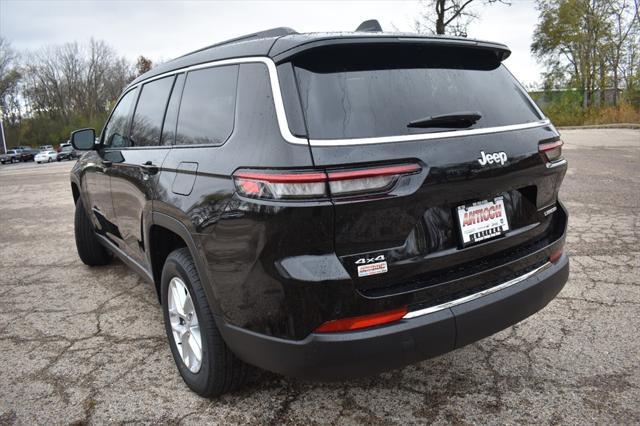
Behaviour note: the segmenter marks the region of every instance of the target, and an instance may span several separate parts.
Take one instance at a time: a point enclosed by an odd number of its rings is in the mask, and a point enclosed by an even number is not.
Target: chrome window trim
[[[469,302],[505,289],[521,282],[540,272],[548,268],[553,264],[550,262],[546,262],[545,264],[539,267],[534,270],[508,281],[480,292],[476,293],[438,305],[414,311],[409,312],[403,316],[403,319],[410,319],[430,314]]]
[[[271,86],[279,129],[282,136],[289,143],[301,145],[308,145],[309,141],[305,138],[298,137],[292,134],[289,129],[285,111],[284,104],[278,79],[276,66],[273,60],[267,57],[245,57],[208,62],[179,69],[160,74],[141,81],[129,87],[134,87],[140,85],[174,74],[187,73],[191,71],[214,67],[230,65],[236,65],[248,63],[263,63],[267,67]]]
[[[550,121],[547,119],[534,122],[510,125],[475,129],[418,134],[394,136],[345,139],[309,139],[312,146],[324,147],[331,146],[342,146],[372,144],[379,144],[396,142],[419,141],[441,139],[498,133],[503,132],[540,127],[549,125]]]
[[[551,125],[550,119],[545,119],[533,122],[502,126],[465,130],[392,136],[359,138],[335,139],[309,139],[293,135],[289,128],[275,63],[271,58],[259,56],[228,59],[208,62],[166,72],[143,80],[129,86],[124,90],[127,91],[141,85],[176,74],[185,73],[196,70],[214,67],[250,63],[263,63],[267,66],[279,129],[282,136],[288,143],[299,145],[308,145],[316,147],[327,147],[378,144],[397,142],[421,141],[497,133],[541,127]]]

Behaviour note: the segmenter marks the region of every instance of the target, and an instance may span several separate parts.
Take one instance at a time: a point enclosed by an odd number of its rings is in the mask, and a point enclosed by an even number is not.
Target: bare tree
[[[478,12],[472,8],[473,4],[483,3],[484,5],[496,3],[511,4],[506,0],[422,0],[421,1],[423,11],[420,15],[414,22],[414,28],[417,32],[422,33],[449,34],[466,37],[467,33],[467,28],[470,22],[478,18]]]
[[[605,55],[608,63],[612,70],[612,78],[614,87],[613,102],[616,107],[618,104],[618,92],[620,87],[621,75],[626,77],[628,74],[626,68],[629,67],[634,68],[635,57],[637,53],[638,34],[640,26],[640,19],[638,1],[621,0],[614,3],[612,9],[612,18],[613,22],[612,29],[608,36],[608,48]],[[625,60],[626,57],[631,57],[631,60]]]
[[[150,70],[153,66],[153,64],[151,60],[142,55],[140,55],[137,60],[136,67],[136,68],[138,75],[141,75],[145,73]]]
[[[97,116],[103,116],[117,98],[126,84],[134,78],[133,67],[123,58],[118,58],[114,50],[103,42],[92,40],[86,45],[72,43],[44,48],[28,57],[25,69],[26,84],[24,94],[31,112],[46,115],[54,119],[59,119],[68,124],[73,116],[82,116],[91,121]]]

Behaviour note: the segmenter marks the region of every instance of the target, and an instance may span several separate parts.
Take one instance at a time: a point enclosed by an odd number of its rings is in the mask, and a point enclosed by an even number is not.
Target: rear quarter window
[[[232,133],[234,125],[238,72],[238,65],[232,65],[191,71],[187,74],[179,109],[175,145],[197,145],[201,144],[214,145],[222,145]]]

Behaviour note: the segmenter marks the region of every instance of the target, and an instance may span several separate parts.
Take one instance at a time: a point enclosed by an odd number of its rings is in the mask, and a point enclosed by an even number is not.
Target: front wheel
[[[205,397],[218,396],[243,385],[247,372],[247,365],[233,354],[222,339],[207,301],[196,267],[188,249],[182,248],[172,252],[167,258],[163,268],[161,280],[162,304],[165,328],[175,363],[183,379],[189,388],[198,394]]]
[[[105,247],[101,245],[96,235],[92,224],[81,199],[78,199],[76,203],[74,226],[77,251],[82,262],[89,266],[95,266],[106,265],[111,261],[112,255]]]

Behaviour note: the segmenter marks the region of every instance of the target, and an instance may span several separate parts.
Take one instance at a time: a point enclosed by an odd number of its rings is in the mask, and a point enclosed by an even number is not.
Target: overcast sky
[[[92,37],[104,40],[123,55],[132,60],[142,54],[154,60],[166,60],[210,44],[244,34],[279,26],[289,26],[300,32],[319,31],[353,30],[365,19],[377,18],[384,29],[392,30],[394,26],[400,30],[409,31],[420,8],[419,1],[247,1],[117,1],[113,0],[93,1],[78,0],[70,1],[0,0],[0,36],[7,38],[17,50],[34,50],[46,45],[76,41],[83,42]],[[505,63],[521,82],[528,84],[539,81],[542,68],[530,54],[531,39],[538,16],[534,0],[511,0],[511,6],[501,5],[484,6],[478,0],[480,19],[473,23],[468,30],[469,37],[484,39],[505,43],[512,49],[512,55]]]

